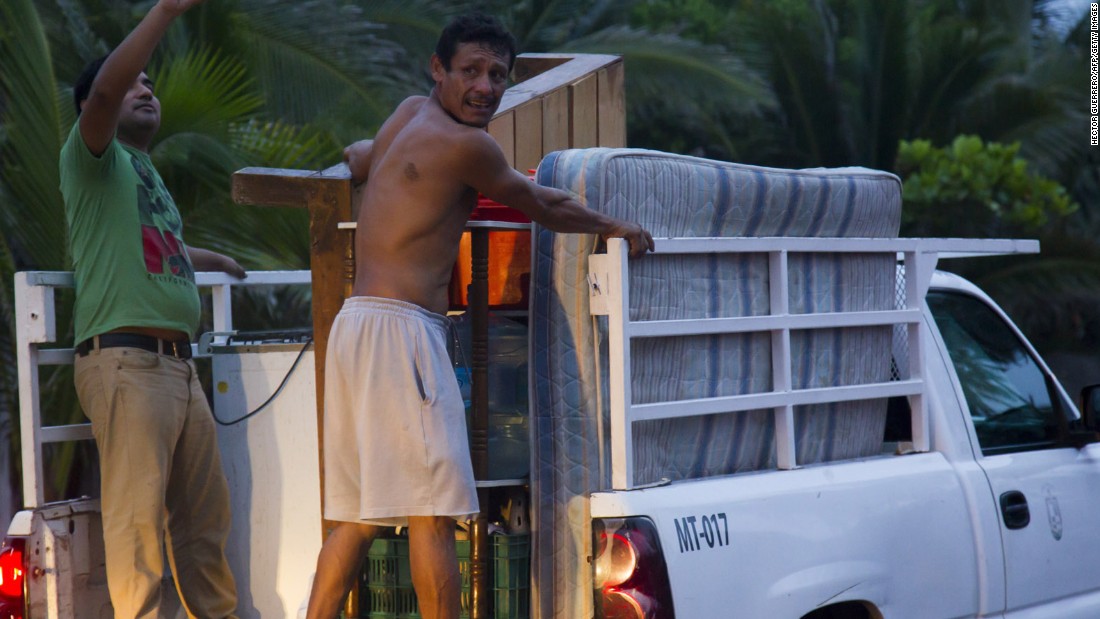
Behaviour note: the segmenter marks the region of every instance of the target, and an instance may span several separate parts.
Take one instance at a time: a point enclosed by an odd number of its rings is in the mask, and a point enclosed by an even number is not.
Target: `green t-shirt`
[[[193,334],[198,327],[200,308],[194,273],[182,236],[182,222],[175,204],[147,154],[114,140],[99,158],[91,154],[80,136],[78,124],[72,129],[60,155],[60,187],[64,200],[76,289],[75,322],[75,342],[121,327],[159,327]]]

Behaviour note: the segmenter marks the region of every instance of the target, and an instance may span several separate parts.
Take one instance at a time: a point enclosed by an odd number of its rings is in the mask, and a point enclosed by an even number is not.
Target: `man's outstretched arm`
[[[486,134],[477,146],[478,156],[466,158],[474,164],[464,166],[463,175],[470,185],[491,199],[519,210],[533,220],[555,232],[599,234],[603,238],[624,238],[629,244],[631,256],[639,256],[656,248],[651,234],[637,223],[619,219],[587,208],[567,192],[536,184],[509,166],[495,141]]]
[[[180,15],[204,0],[159,0],[138,25],[106,59],[92,85],[79,120],[81,135],[90,152],[97,156],[103,153],[115,135],[121,105],[127,92],[147,65],[156,47],[172,22]]]

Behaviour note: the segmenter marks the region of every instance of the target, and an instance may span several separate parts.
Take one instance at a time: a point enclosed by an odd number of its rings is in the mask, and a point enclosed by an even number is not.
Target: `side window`
[[[1066,423],[1060,420],[1064,407],[1050,381],[1012,329],[985,302],[966,294],[936,291],[927,294],[927,302],[950,355],[963,390],[983,453],[987,455],[1044,448],[1058,445],[1061,432]]]

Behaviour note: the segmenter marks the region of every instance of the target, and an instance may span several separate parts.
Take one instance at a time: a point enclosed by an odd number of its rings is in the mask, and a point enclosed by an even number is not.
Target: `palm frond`
[[[298,127],[279,122],[265,122],[253,119],[245,123],[233,124],[231,135],[235,150],[242,153],[252,165],[280,168],[314,169],[331,162],[331,156],[338,145],[334,144],[322,133],[314,127]]]
[[[510,2],[493,2],[487,9],[500,18],[516,37],[520,50],[526,52],[543,52],[560,49],[563,44],[589,36],[596,31],[627,23],[629,10],[637,2],[626,0],[546,0],[514,3]]]
[[[249,161],[232,147],[225,138],[210,134],[180,131],[165,137],[156,143],[149,153],[166,185],[171,191],[177,204],[188,204],[193,202],[192,195],[202,195],[204,190],[226,195],[229,189],[230,175],[237,169],[249,165]],[[224,130],[228,135],[228,126]]]
[[[273,117],[296,123],[310,122],[319,117],[348,114],[348,93],[353,94],[354,113],[367,119],[366,124],[379,123],[392,108],[393,96],[378,96],[390,92],[392,85],[407,68],[401,49],[380,36],[380,27],[370,21],[359,6],[336,0],[313,0],[306,2],[287,0],[252,0],[241,4],[241,9],[225,16],[233,25],[232,38],[221,42],[222,49],[230,50],[250,67],[264,95],[267,112]]]
[[[275,269],[308,268],[310,249],[308,215],[304,209],[258,207],[229,204],[228,195],[218,193],[185,214],[188,242],[198,246],[213,248],[234,257],[248,268]],[[231,127],[231,149],[251,165],[271,167],[307,169],[324,167],[338,150],[325,134],[314,130],[294,127],[283,123],[254,120]]]
[[[62,128],[70,126],[74,113],[55,81],[43,24],[30,1],[14,0],[0,5],[0,63],[5,69],[0,75],[0,100],[4,101],[2,122],[5,138],[0,153],[5,162],[0,173],[4,188],[0,208],[5,242],[1,269],[5,283],[1,288],[5,305],[11,302],[11,272],[17,269],[61,270],[68,266],[67,237],[59,185],[58,158],[64,134]],[[73,423],[83,415],[75,402],[70,373],[69,380],[43,381],[40,406],[53,415],[52,423]],[[71,306],[65,293],[58,293],[56,323],[62,339],[71,337]],[[5,363],[2,385],[14,384],[15,363]],[[6,327],[0,340],[15,343],[14,333]],[[16,424],[13,417],[1,423],[13,432]],[[66,463],[57,478],[69,476]],[[50,490],[51,496],[58,496],[55,488]],[[5,392],[5,398],[10,400],[11,392]]]
[[[907,100],[910,94],[907,88],[910,58],[908,54],[910,11],[908,5],[900,2],[881,5],[877,3],[858,2],[850,4],[845,12],[838,15],[837,72],[839,84],[842,139],[851,154],[850,163],[879,168],[889,168],[895,157],[899,141],[903,135]]]
[[[263,103],[246,74],[246,69],[240,62],[209,50],[197,48],[181,56],[164,59],[150,71],[163,111],[162,126],[149,153],[178,204],[188,205],[203,202],[207,196],[227,196],[231,172],[248,164],[248,160],[233,148],[230,138],[231,126],[246,122],[259,111]]]
[[[30,0],[10,0],[0,4],[0,62],[4,69],[0,74],[0,96],[4,101],[2,122],[5,128],[5,138],[0,155],[4,162],[0,175],[7,188],[8,199],[0,213],[9,245],[17,254],[16,265],[50,269],[64,268],[66,252],[57,250],[67,246],[65,226],[58,224],[63,221],[57,164],[62,139],[60,127],[61,115],[58,104],[57,88],[53,78],[50,54],[43,29]]]
[[[1056,83],[1045,86],[1039,80],[1019,76],[1011,78],[998,79],[968,101],[965,109],[959,110],[960,129],[1006,143],[1019,142],[1024,146],[1020,154],[1026,159],[1035,163],[1035,168],[1045,175],[1059,178],[1067,166],[1079,159],[1087,145],[1082,127],[1087,127],[1086,108],[1076,101],[1079,97],[1062,96],[1065,92]]]
[[[640,100],[668,99],[670,93],[676,93],[676,100],[686,103],[707,101],[747,113],[756,113],[774,105],[773,94],[764,78],[750,70],[742,61],[719,46],[702,44],[669,34],[658,34],[626,26],[618,26],[605,29],[584,37],[572,40],[560,52],[621,54],[628,68],[628,102]]]
[[[930,139],[937,143],[946,143],[959,133],[979,133],[976,129],[967,127],[961,111],[967,109],[968,102],[995,87],[993,83],[1005,75],[1026,70],[1030,50],[1028,38],[1021,40],[1017,33],[1003,27],[997,27],[995,22],[983,25],[958,14],[943,14],[927,9],[920,14],[914,34],[914,65],[911,108],[914,112],[907,137],[920,137]],[[990,139],[995,137],[980,134]]]
[[[302,208],[283,208],[237,205],[227,202],[221,202],[216,210],[212,207],[204,210],[208,215],[201,225],[191,225],[185,234],[189,244],[213,249],[232,256],[248,270],[278,270],[308,269],[310,245],[308,212]]]
[[[69,73],[75,74],[87,63],[110,52],[108,44],[92,30],[88,23],[85,10],[81,3],[73,0],[55,0],[60,13],[60,17],[59,30],[64,33],[67,42],[72,49],[71,53],[64,54],[63,58],[57,58],[56,61],[66,63],[69,67]]]
[[[171,59],[154,67],[150,72],[163,109],[163,117],[159,135],[161,139],[184,132],[207,135],[221,139],[227,138],[229,124],[246,118],[258,112],[263,105],[263,100],[256,91],[254,82],[247,77],[246,67],[238,61],[207,49],[200,48],[191,50],[184,56]]]
[[[845,140],[841,86],[837,62],[838,34],[835,14],[829,4],[820,2],[774,4],[766,3],[746,3],[739,14],[743,24],[739,34],[756,38],[765,57],[761,67],[775,92],[778,106],[772,131],[787,136],[786,143],[793,152],[782,163],[788,165],[840,165],[851,157],[849,140]]]

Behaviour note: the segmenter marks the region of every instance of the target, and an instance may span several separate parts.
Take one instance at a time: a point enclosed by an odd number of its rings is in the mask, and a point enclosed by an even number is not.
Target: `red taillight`
[[[601,610],[603,614],[599,615],[604,619],[635,619],[655,616],[652,612],[652,601],[644,594],[634,590],[624,591],[608,588],[603,591]]]
[[[650,520],[643,518],[594,520],[596,615],[599,619],[674,619],[671,595],[667,572],[656,529]]]
[[[8,539],[0,548],[0,619],[22,619],[25,600],[25,587],[24,539]]]
[[[620,533],[609,533],[605,532],[597,536],[596,561],[596,582],[603,586],[618,586],[630,579],[633,575],[638,565],[638,558],[636,550],[629,538]]]

